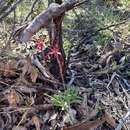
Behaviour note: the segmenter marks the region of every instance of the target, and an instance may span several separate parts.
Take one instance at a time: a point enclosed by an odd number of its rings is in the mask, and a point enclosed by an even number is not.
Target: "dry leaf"
[[[14,60],[9,60],[4,66],[3,71],[3,75],[6,77],[16,76],[16,71],[15,73],[16,67],[16,61]]]
[[[32,67],[31,74],[30,74],[32,82],[35,83],[38,76],[38,72],[36,68]]]
[[[33,116],[32,119],[32,123],[35,125],[36,129],[36,130],[40,130],[40,120],[37,116]]]
[[[28,81],[25,79],[25,77],[20,76],[17,80],[16,85],[19,86],[17,85],[22,85],[31,86],[32,84]]]
[[[9,91],[5,92],[5,96],[7,99],[10,106],[17,106],[17,103],[19,103],[20,99],[16,91],[12,89]]]
[[[24,61],[24,66],[22,68],[22,72],[21,76],[23,77],[27,74],[31,73],[31,64],[29,60],[28,59]]]
[[[4,70],[5,66],[5,63],[1,61],[0,64],[0,74],[3,75],[5,68]]]
[[[36,68],[32,65],[31,60],[32,59],[28,58],[24,60],[23,59],[20,63],[19,61],[19,65],[18,65],[19,67],[21,63],[22,67],[22,69],[21,67],[22,71],[21,77],[22,79],[25,78],[26,75],[30,75],[30,78],[33,83],[35,83],[38,76],[38,72],[37,68]]]
[[[109,113],[105,112],[105,114],[106,122],[115,128],[116,128],[117,125],[115,120],[114,119]]]

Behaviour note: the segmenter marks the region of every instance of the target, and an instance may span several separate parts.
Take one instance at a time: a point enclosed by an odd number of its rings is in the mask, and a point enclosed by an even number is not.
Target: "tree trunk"
[[[70,9],[74,8],[74,7],[78,2],[79,1],[72,0],[71,2],[69,1],[62,3],[62,1],[60,0],[56,0],[57,3],[54,3],[50,4],[48,8],[40,13],[39,15],[35,17],[33,21],[28,25],[27,26],[21,34],[15,37],[21,42],[25,42],[29,41],[33,34],[37,32],[40,28],[47,27],[50,25],[50,40],[49,55],[51,55],[50,60],[50,72],[54,75],[56,79],[62,80],[63,84],[64,82],[64,75],[66,70],[65,67],[65,53],[63,48],[62,35],[62,21],[66,11],[70,10]],[[15,36],[17,32],[13,34]]]
[[[53,64],[51,69],[50,70],[57,79],[57,77],[63,80],[65,72],[65,53],[63,47],[62,32],[62,22],[64,15],[64,13],[62,13],[62,14],[58,16],[53,18],[51,22],[50,31],[50,45],[53,47],[58,47],[59,51],[61,54],[62,55],[58,55],[58,59],[55,57],[53,57],[52,61],[52,65]],[[58,4],[62,4],[62,0],[56,0],[54,1]],[[58,60],[60,61],[57,61]]]

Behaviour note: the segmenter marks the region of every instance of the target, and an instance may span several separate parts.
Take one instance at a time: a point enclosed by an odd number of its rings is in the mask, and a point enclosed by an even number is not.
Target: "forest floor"
[[[51,129],[56,130],[58,129],[69,130],[121,130],[119,129],[130,130],[129,112],[130,102],[130,80],[130,36],[128,32],[126,32],[127,25],[126,23],[122,30],[120,26],[120,33],[118,30],[113,37],[113,39],[109,39],[107,43],[104,46],[92,44],[82,45],[77,49],[73,50],[69,56],[69,59],[67,69],[67,73],[65,76],[65,84],[63,85],[55,79],[49,80],[43,76],[41,72],[32,64],[31,56],[26,57],[27,49],[25,46],[8,51],[3,51],[4,56],[1,54],[0,61],[0,130],[47,130]],[[43,61],[40,62],[48,71],[48,65]],[[122,127],[123,121],[125,123]],[[23,49],[21,54],[21,48]]]

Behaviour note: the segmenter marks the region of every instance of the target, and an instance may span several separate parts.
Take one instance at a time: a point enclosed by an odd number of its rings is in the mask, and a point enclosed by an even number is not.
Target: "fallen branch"
[[[105,113],[101,115],[101,117],[92,121],[87,121],[80,123],[76,124],[76,125],[64,128],[62,129],[65,130],[90,130],[95,129],[100,126],[104,123],[106,122],[110,125],[115,128],[116,127],[116,123],[114,119],[107,113],[105,111]]]
[[[40,62],[36,56],[35,57],[33,56],[31,57],[32,61],[33,66],[34,65],[39,69],[43,76],[42,79],[43,77],[45,81],[48,81],[55,84],[60,84],[53,76]]]
[[[43,110],[41,111],[45,110],[44,111],[53,109],[54,108],[52,104],[44,104],[42,105],[36,105],[28,107],[23,106],[19,107],[6,107],[0,108],[0,114],[5,113],[11,113],[23,111],[30,110],[30,111],[34,111]]]
[[[123,126],[127,121],[130,115],[130,109],[123,118],[118,121],[120,122],[115,130],[121,130]]]
[[[32,61],[33,65],[35,65],[41,72],[46,78],[50,78],[50,76],[47,71],[45,67],[40,63],[37,57],[32,56]]]

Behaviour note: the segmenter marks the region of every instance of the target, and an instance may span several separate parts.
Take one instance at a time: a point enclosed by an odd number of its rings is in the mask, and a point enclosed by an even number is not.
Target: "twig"
[[[115,130],[121,130],[123,126],[127,121],[128,117],[129,119],[130,113],[130,109],[123,118],[118,121],[120,122]]]
[[[116,73],[115,71],[111,77],[111,79],[107,86],[108,89],[109,87],[117,74]]]
[[[11,86],[10,85],[2,81],[0,81],[0,84],[3,84],[7,86]]]
[[[26,117],[28,113],[29,110],[27,110],[27,112],[26,110],[22,116],[22,118],[17,125],[13,130],[17,130],[20,125]]]
[[[37,68],[38,66],[38,68],[42,73],[45,77],[50,78],[50,76],[47,72],[44,66],[43,67],[36,56],[34,56],[36,57],[32,56],[32,62]]]
[[[84,1],[79,1],[81,2],[76,3],[74,7],[81,6],[79,5],[85,4],[83,3],[90,1],[88,0],[82,0]]]
[[[108,26],[101,28],[97,30],[98,32],[101,31],[108,29],[112,27],[118,26],[123,24],[129,21],[130,19],[126,19],[122,21],[114,24],[112,24]]]
[[[4,14],[0,16],[0,21],[4,20],[2,19],[4,18],[10,14],[16,7],[17,5],[23,1],[24,0],[17,0],[7,11],[3,13]]]
[[[48,81],[52,83],[59,84],[60,84],[47,70],[43,65],[42,67],[42,65],[36,56],[34,57],[35,56],[30,57],[32,58],[32,64],[34,65],[39,69],[43,76],[42,78],[44,78],[46,82],[47,81]]]
[[[71,86],[73,83],[75,79],[75,74],[77,73],[73,70],[71,70],[72,73],[71,78],[68,84],[67,85],[67,86]]]
[[[53,109],[53,105],[51,104],[44,104],[42,105],[38,105],[28,106],[14,107],[6,107],[0,108],[0,114],[5,113],[11,113],[25,111],[35,111],[40,110],[44,111],[48,110]]]
[[[35,0],[34,3],[33,3],[30,11],[27,15],[24,21],[27,21],[30,16],[32,13],[34,9],[36,4],[39,0]]]
[[[121,22],[109,25],[98,29],[94,32],[92,33],[91,34],[89,37],[85,37],[85,38],[80,40],[80,43],[84,43],[82,42],[86,41],[86,39],[90,39],[92,37],[97,35],[97,33],[103,31],[107,30],[111,31],[110,28],[115,27],[116,27],[125,23],[129,21],[129,19],[128,19],[121,21]],[[88,34],[86,33],[90,33],[91,30],[87,30],[85,33]],[[83,44],[79,44],[79,46],[81,45]],[[84,29],[83,31],[85,31]],[[90,41],[91,41],[92,40],[90,40]],[[88,42],[89,42],[89,41],[88,40]]]
[[[102,31],[106,30],[110,28],[118,26],[124,24],[129,21],[129,19],[125,19],[127,20],[124,20],[120,22],[113,24],[100,28],[97,30],[96,29],[96,33]],[[89,29],[74,29],[64,28],[63,30],[66,32],[79,33],[90,33],[91,29],[87,30]]]

